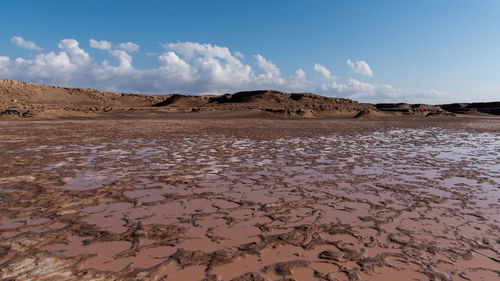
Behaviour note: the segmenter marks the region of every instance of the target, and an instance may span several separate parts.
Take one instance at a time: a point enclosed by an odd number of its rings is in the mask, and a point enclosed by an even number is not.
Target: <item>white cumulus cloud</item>
[[[371,68],[365,61],[361,60],[362,61],[352,62],[349,58],[347,61],[347,65],[356,73],[357,73],[368,76],[373,76],[373,72]]]
[[[34,42],[25,40],[21,37],[17,36],[15,36],[11,38],[11,42],[22,48],[39,51],[41,50],[41,48],[37,46]]]
[[[237,57],[233,56],[227,47],[221,47],[216,45],[195,43],[191,42],[178,42],[163,45],[167,52],[171,52],[175,54],[196,71],[188,72],[197,77],[191,78],[192,82],[183,86],[198,92],[219,91],[228,91],[239,87],[243,87],[253,80],[253,75],[252,68],[248,65],[243,64]],[[166,55],[164,54],[159,57]]]
[[[159,59],[160,66],[156,71],[160,77],[163,77],[168,80],[175,80],[185,82],[191,82],[199,78],[198,72],[196,68],[191,66],[183,60],[176,54],[170,51],[159,56],[158,61]]]
[[[114,50],[110,52],[112,56],[113,56],[118,59],[119,63],[119,67],[123,69],[131,69],[132,67],[132,56],[130,55],[126,52],[122,50]]]
[[[85,79],[88,73],[88,68],[91,63],[91,59],[88,53],[79,47],[79,43],[73,39],[63,39],[57,44],[60,50],[58,53],[54,52],[39,53],[32,59],[27,59],[19,57],[15,59],[15,63],[10,63],[4,71],[10,74],[8,78],[46,83],[52,83],[66,85],[72,84],[76,75],[79,79]]]
[[[124,43],[121,43],[117,45],[117,48],[128,52],[135,52],[139,51],[139,46],[136,44],[132,42],[128,42]]]
[[[369,102],[400,102],[421,103],[427,100],[429,104],[441,98],[449,96],[449,94],[441,91],[433,90],[420,90],[414,91],[407,89],[396,88],[388,84],[374,84],[350,78],[345,82],[341,83],[335,82],[323,84],[318,92],[322,94],[348,98],[360,101]]]
[[[164,52],[150,55],[157,57],[157,65],[149,68],[135,68],[132,52],[139,51],[139,47],[134,47],[131,42],[119,44],[115,47],[108,41],[90,39],[90,47],[105,50],[107,57],[98,63],[80,45],[76,39],[63,39],[57,44],[58,50],[47,52],[41,50],[36,56],[27,58],[19,57],[14,59],[0,54],[0,76],[5,78],[75,87],[89,87],[122,92],[165,93],[180,92],[188,94],[223,93],[256,89],[272,89],[297,92],[312,91],[322,95],[344,97],[364,101],[379,102],[412,101],[418,102],[433,101],[439,98],[447,98],[449,94],[434,90],[416,90],[399,89],[387,84],[376,84],[365,82],[351,78],[344,81],[332,75],[330,71],[319,63],[314,64],[314,71],[320,74],[310,79],[301,67],[289,75],[283,75],[278,67],[270,60],[257,53],[251,57],[255,60],[247,64],[242,62],[243,54],[232,52],[227,47],[193,42],[180,42],[164,44]],[[367,75],[373,75],[368,65],[362,61],[352,63],[349,59],[347,64],[357,72]]]
[[[307,79],[307,76],[304,70],[300,68],[290,77],[285,82],[290,89],[290,90],[297,91],[307,91],[311,83],[312,82]]]
[[[279,68],[270,61],[265,59],[264,57],[259,54],[257,54],[254,56],[257,60],[257,64],[259,67],[260,68],[265,71],[265,75],[270,78],[277,77],[281,76],[280,75],[280,71]]]
[[[78,64],[76,65],[82,66],[86,65],[90,62],[90,58],[89,54],[79,47],[79,43],[77,40],[73,39],[64,39],[59,42],[58,47],[63,51],[69,54],[73,63]]]
[[[70,80],[72,73],[78,70],[77,65],[72,63],[71,59],[66,52],[60,52],[57,54],[53,52],[48,53],[42,54],[37,55],[34,60],[25,66],[27,71],[25,72],[23,71],[22,67],[18,69],[21,76],[27,76],[29,81],[31,77],[38,79],[36,80],[48,81],[56,83],[66,83]]]
[[[314,70],[319,73],[325,78],[327,79],[334,78],[331,76],[331,72],[325,67],[318,63],[315,63],[314,66]]]
[[[90,39],[90,47],[93,48],[104,50],[108,50],[111,49],[112,46],[110,42],[104,40],[98,41],[97,42],[94,38]]]
[[[10,58],[6,56],[0,56],[0,74],[6,74],[3,72],[7,72],[9,64],[10,64]]]

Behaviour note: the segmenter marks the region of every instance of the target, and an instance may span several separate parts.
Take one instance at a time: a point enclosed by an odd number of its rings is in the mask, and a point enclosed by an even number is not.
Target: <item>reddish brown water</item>
[[[128,128],[128,133],[106,135],[91,124],[69,138],[65,134],[71,125],[44,123],[45,128],[52,131],[50,138],[40,139],[41,129],[27,136],[11,131],[0,146],[0,213],[0,277],[17,279],[72,278],[82,280],[125,278],[176,280],[248,280],[250,271],[268,281],[287,277],[300,280],[500,280],[500,133],[478,132],[444,127],[402,128],[374,128],[348,131],[320,130],[306,134],[297,134],[292,131],[281,134],[261,135],[257,129],[242,129],[236,134],[192,128],[162,134],[142,132],[140,126]]]

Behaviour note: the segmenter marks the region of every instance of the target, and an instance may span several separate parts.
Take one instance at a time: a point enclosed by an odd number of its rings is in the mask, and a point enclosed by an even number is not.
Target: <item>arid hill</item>
[[[395,104],[377,104],[361,103],[348,99],[319,96],[311,93],[288,93],[271,90],[248,91],[222,95],[185,95],[179,94],[157,95],[132,94],[116,93],[84,88],[70,88],[51,86],[5,79],[0,79],[0,119],[4,120],[21,119],[42,119],[112,117],[130,117],[138,118],[146,116],[162,114],[168,116],[174,113],[198,113],[207,116],[293,118],[344,117],[369,118],[399,115],[404,116],[451,116],[455,114],[481,114],[485,115],[500,114],[500,102],[492,103],[452,104],[436,106],[432,105],[399,103]]]
[[[126,94],[107,92],[99,90],[83,88],[69,88],[53,86],[49,86],[33,83],[18,81],[14,80],[0,79],[0,105],[3,107],[7,106],[44,105],[61,105],[119,107],[131,107],[150,106],[165,99],[165,96],[157,95],[148,95]]]
[[[222,112],[235,111],[260,111],[284,117],[292,117],[296,116],[305,117],[313,117],[326,114],[351,115],[362,110],[375,110],[374,105],[361,103],[348,99],[325,97],[309,93],[287,93],[270,90],[252,91],[240,92],[233,94],[227,94],[219,96],[189,96],[176,94],[166,98],[164,101],[154,105],[156,107],[162,107],[178,111],[205,111],[214,112],[218,111]]]
[[[440,105],[440,107],[447,111],[459,114],[472,114],[483,115],[485,114],[500,115],[500,102],[484,102],[482,103],[457,103]]]

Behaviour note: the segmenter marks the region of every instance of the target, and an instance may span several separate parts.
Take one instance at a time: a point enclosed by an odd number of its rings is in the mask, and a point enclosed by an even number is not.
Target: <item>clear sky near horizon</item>
[[[500,0],[468,1],[464,0],[298,1],[116,1],[77,0],[55,1],[2,0],[0,4],[0,78],[5,78],[75,87],[87,87],[126,92],[161,93],[181,92],[188,94],[222,93],[256,89],[273,89],[297,92],[307,91],[329,96],[346,97],[361,101],[378,102],[438,103],[500,100]]]

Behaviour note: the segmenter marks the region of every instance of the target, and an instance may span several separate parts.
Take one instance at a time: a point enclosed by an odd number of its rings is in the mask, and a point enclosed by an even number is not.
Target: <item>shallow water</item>
[[[10,172],[0,178],[1,221],[0,229],[2,253],[0,260],[4,278],[19,276],[54,276],[67,273],[112,278],[123,276],[142,276],[147,279],[164,278],[168,280],[199,280],[209,277],[228,281],[249,272],[255,272],[271,281],[284,276],[300,280],[385,280],[397,278],[420,280],[495,280],[500,274],[500,134],[492,132],[476,132],[438,127],[424,128],[387,128],[275,138],[261,138],[254,135],[234,136],[212,132],[187,133],[149,137],[120,136],[89,143],[68,143],[55,141],[52,145],[29,142],[0,152]],[[19,268],[20,264],[33,257],[57,260],[61,267],[27,272]]]

